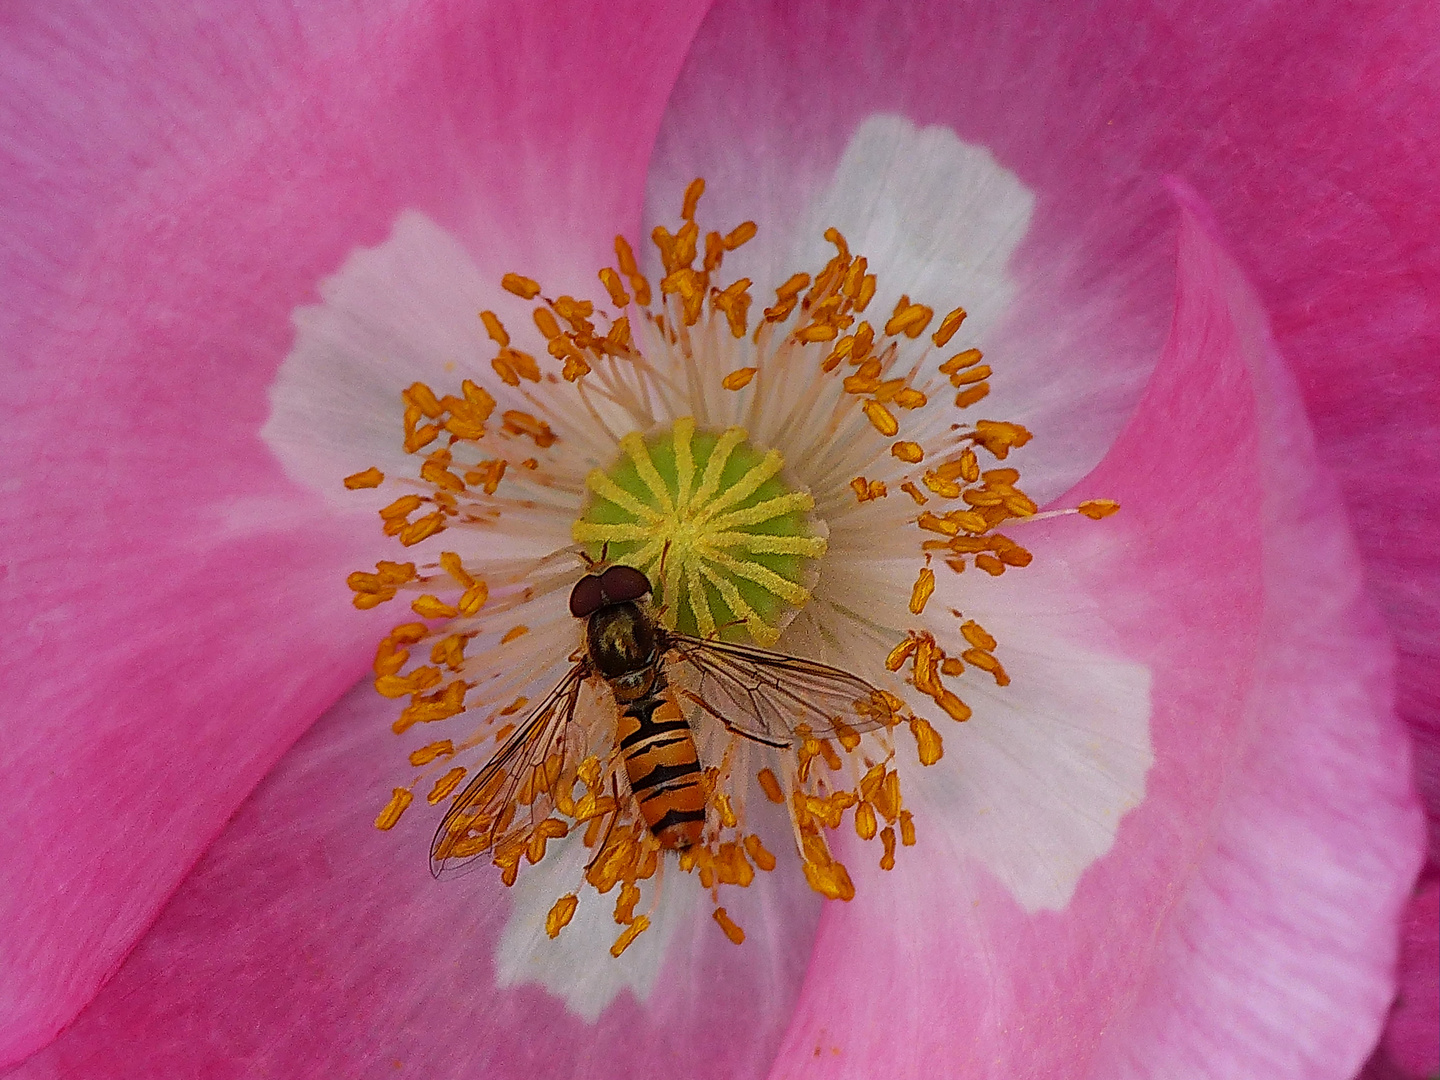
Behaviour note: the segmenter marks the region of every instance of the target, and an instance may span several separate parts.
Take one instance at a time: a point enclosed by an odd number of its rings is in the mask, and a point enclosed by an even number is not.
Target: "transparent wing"
[[[550,694],[528,714],[519,727],[455,799],[436,832],[431,849],[431,868],[435,876],[451,876],[488,852],[513,829],[516,801],[526,783],[534,784],[553,754],[559,754],[563,766],[567,730],[573,718],[590,668],[584,661],[575,664]],[[528,801],[526,817],[541,818],[550,813],[548,790]]]
[[[899,720],[900,701],[857,676],[828,665],[758,648],[668,632],[662,634],[662,646],[694,676],[682,693],[726,727],[749,738],[777,746],[789,746],[809,736],[821,739],[893,725]]]

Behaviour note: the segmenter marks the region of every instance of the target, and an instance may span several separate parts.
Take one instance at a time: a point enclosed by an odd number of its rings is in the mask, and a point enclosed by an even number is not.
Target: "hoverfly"
[[[678,633],[659,625],[647,601],[653,590],[645,573],[618,563],[579,579],[568,598],[571,615],[584,621],[584,644],[569,671],[455,799],[436,832],[430,853],[435,875],[469,864],[505,839],[517,801],[534,805],[545,801],[523,787],[553,762],[562,764],[578,752],[569,736],[585,689],[607,687],[617,713],[613,750],[621,759],[635,809],[661,848],[680,852],[702,841],[707,815],[707,789],[692,723],[714,721],[736,736],[777,749],[896,724],[894,698],[859,677],[824,664],[768,650]],[[603,692],[591,694],[587,701],[604,708]],[[615,770],[616,796],[628,795],[618,784],[620,769]]]

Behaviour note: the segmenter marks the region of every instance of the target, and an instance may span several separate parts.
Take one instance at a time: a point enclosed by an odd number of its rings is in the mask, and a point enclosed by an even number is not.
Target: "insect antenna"
[[[608,563],[608,552],[609,540],[602,543],[602,551],[599,559],[592,558],[582,549],[578,549],[577,553],[589,572],[593,573]]]

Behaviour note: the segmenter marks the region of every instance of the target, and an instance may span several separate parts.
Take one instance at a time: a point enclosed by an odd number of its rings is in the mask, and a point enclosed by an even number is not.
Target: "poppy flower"
[[[693,1075],[1167,1072],[1352,1076],[1377,1041],[1394,989],[1398,923],[1419,863],[1420,831],[1385,633],[1332,469],[1373,556],[1429,496],[1364,503],[1359,478],[1389,491],[1428,442],[1379,356],[1428,311],[1406,278],[1420,257],[1378,225],[1421,200],[1372,153],[1361,211],[1333,194],[1368,135],[1377,74],[1420,70],[1375,24],[1341,40],[1342,12],[1106,10],[1084,18],[1002,8],[724,5],[526,13],[420,4],[368,11],[17,12],[10,26],[10,152],[24,169],[12,259],[12,494],[6,545],[20,719],[7,723],[7,806],[13,825],[4,1046],[19,1075],[674,1072]],[[406,556],[356,476],[422,476],[438,446],[404,441],[487,400],[485,435],[526,445],[487,494],[489,450],[452,472],[468,491],[511,502],[414,543],[420,602],[426,656],[478,598],[486,663],[456,671],[519,691],[556,681],[581,633],[563,603],[583,566],[544,560],[617,524],[588,513],[624,467],[742,427],[757,464],[778,450],[805,552],[774,614],[724,601],[754,640],[883,682],[897,649],[895,763],[916,843],[865,841],[856,799],[827,842],[854,895],[822,901],[803,844],[726,901],[738,946],[706,889],[670,855],[654,922],[612,957],[624,920],[581,885],[567,926],[548,932],[585,859],[573,836],[505,882],[501,866],[436,884],[425,859],[436,822],[414,806],[380,832],[372,824],[434,719],[391,733],[398,706],[362,678],[395,619],[354,606],[346,575]],[[663,410],[599,405],[587,420],[575,366],[580,302],[627,310],[596,271],[609,266],[632,304],[643,276],[671,320],[662,327],[628,308],[636,356],[694,367]],[[825,339],[776,320],[796,352],[788,368],[751,335],[797,270],[817,279],[839,257],[864,258],[893,350],[877,372],[830,355],[870,308]],[[925,472],[962,459],[966,440],[991,454],[989,489],[1024,492],[1006,550],[924,556]],[[712,350],[679,348],[683,267],[638,237],[683,230],[696,176],[708,182],[699,207],[733,245],[700,294]],[[1369,572],[1409,661],[1427,641],[1398,595],[1420,578],[1374,558]],[[950,657],[972,648],[962,721],[916,660],[927,633]],[[748,277],[754,309],[737,337],[714,293]],[[983,419],[1033,435],[1001,455],[974,437]],[[1276,71],[1358,91],[1345,108]],[[1366,302],[1339,290],[1329,264],[1356,268]],[[900,392],[926,396],[907,439]],[[946,386],[945,421],[926,419],[933,385]],[[931,309],[920,338],[900,324],[915,307]],[[1045,511],[1113,505],[1101,520]],[[942,345],[944,312],[968,311]],[[632,238],[633,274],[613,240]]]

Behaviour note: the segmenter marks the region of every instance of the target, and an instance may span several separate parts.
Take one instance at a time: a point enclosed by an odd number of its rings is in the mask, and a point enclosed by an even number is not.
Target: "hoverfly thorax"
[[[656,660],[654,625],[648,613],[633,601],[602,608],[588,617],[585,630],[586,650],[598,673],[609,682],[618,699],[628,701],[645,692],[649,685]]]
[[[619,701],[632,701],[646,693],[652,686],[657,658],[654,623],[642,600],[651,590],[646,575],[628,566],[615,565],[608,568],[601,574],[588,574],[571,590],[570,607],[572,614],[586,620],[585,639],[587,653],[598,674],[609,682]]]

